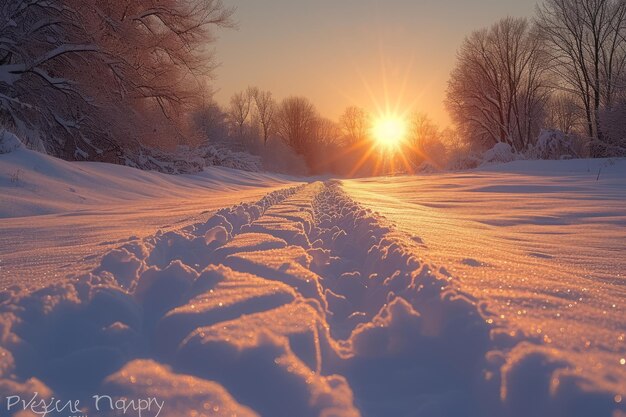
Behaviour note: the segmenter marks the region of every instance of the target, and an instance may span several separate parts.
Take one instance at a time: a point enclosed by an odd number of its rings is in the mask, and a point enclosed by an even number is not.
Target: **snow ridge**
[[[443,269],[437,269],[419,259],[421,246],[395,231],[384,219],[350,199],[339,182],[315,183],[273,192],[254,204],[243,204],[217,212],[208,221],[127,244],[104,255],[100,266],[87,276],[30,293],[15,287],[0,295],[1,395],[38,391],[43,396],[62,398],[90,397],[95,392],[110,392],[125,397],[156,395],[166,403],[161,416],[180,416],[195,411],[199,415],[297,417],[320,416],[583,416],[588,411],[579,404],[591,404],[594,416],[609,416],[617,407],[610,390],[584,390],[588,383],[565,362],[553,357],[550,351],[517,335],[511,335],[496,323],[483,304],[454,288],[454,278]]]

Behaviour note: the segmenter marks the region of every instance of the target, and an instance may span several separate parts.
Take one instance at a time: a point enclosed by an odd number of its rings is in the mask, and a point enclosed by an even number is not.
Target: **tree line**
[[[515,151],[522,152],[534,146],[541,128],[555,129],[583,139],[586,156],[626,155],[626,3],[620,0],[545,0],[537,6],[536,15],[531,19],[509,17],[467,36],[458,52],[457,63],[450,77],[447,93],[446,106],[461,135],[474,145],[488,147],[501,142],[508,143]]]
[[[454,165],[455,159],[467,153],[467,145],[452,128],[442,129],[424,113],[416,112],[409,117],[405,141],[396,151],[400,155],[385,154],[385,149],[380,149],[372,135],[372,127],[376,117],[363,108],[353,105],[346,107],[336,121],[322,116],[310,100],[302,96],[290,96],[277,101],[272,93],[253,86],[232,95],[227,105],[221,106],[210,99],[194,116],[197,128],[209,142],[239,151],[243,150],[262,157],[267,168],[293,172],[295,167],[299,166],[297,173],[349,175],[369,175],[389,172],[390,168],[381,166],[382,159],[397,158],[395,170],[408,171],[417,171],[424,162],[442,168]]]
[[[103,160],[123,163],[135,149],[150,146],[169,149],[181,144],[195,146],[206,143],[260,155],[268,168],[289,172],[358,175],[377,173],[381,158],[370,135],[372,116],[363,108],[349,105],[337,121],[322,117],[308,98],[295,96],[276,101],[271,92],[252,87],[234,94],[225,107],[214,103],[208,81],[215,64],[210,47],[216,28],[233,27],[233,10],[217,0],[7,0],[0,4],[0,125],[12,129],[30,146],[67,159]],[[517,152],[533,150],[542,129],[558,129],[578,141],[578,156],[626,155],[626,4],[619,0],[543,0],[532,19],[505,18],[466,37],[458,52],[457,63],[449,79],[445,103],[455,127],[442,129],[421,113],[411,115],[405,144],[399,152],[403,171],[416,170],[425,162],[434,167],[466,168],[468,155],[504,142]]]

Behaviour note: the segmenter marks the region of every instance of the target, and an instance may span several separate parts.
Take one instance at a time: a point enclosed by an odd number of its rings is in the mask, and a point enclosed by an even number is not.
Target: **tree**
[[[550,96],[546,106],[546,125],[547,127],[561,131],[567,134],[573,133],[577,128],[581,119],[581,110],[578,104],[577,98],[571,94],[562,91],[553,94]]]
[[[176,0],[130,0],[123,2],[112,0],[7,0],[0,7],[0,111],[3,121],[27,139],[40,137],[49,152],[68,158],[85,158],[112,150],[119,154],[129,141],[181,137],[188,108],[197,98],[202,85],[200,79],[213,68],[211,55],[202,51],[202,46],[212,40],[211,27],[230,26],[233,9],[226,9],[219,0],[190,1]]]
[[[332,120],[322,117],[318,117],[313,124],[314,143],[320,145],[318,144],[329,145],[336,145],[340,142],[342,137],[342,133],[341,129],[337,123]]]
[[[85,105],[88,100],[84,93],[71,79],[72,71],[62,72],[63,66],[75,64],[77,55],[85,57],[98,52],[98,46],[85,37],[82,26],[71,22],[80,22],[81,16],[77,11],[63,4],[42,0],[21,1],[9,0],[0,5],[0,110],[3,124],[10,126],[31,146],[42,147],[57,153],[62,153],[66,140],[81,123],[82,101]],[[45,141],[39,142],[44,133],[48,135]]]
[[[278,135],[300,155],[306,155],[315,137],[316,122],[318,117],[314,106],[307,98],[303,97],[292,96],[283,100],[280,105],[277,115],[276,122],[276,127]]]
[[[411,117],[410,121],[408,138],[411,145],[411,149],[414,151],[416,159],[424,159],[424,150],[428,142],[438,140],[439,136],[439,127],[424,113],[416,113]]]
[[[557,87],[562,90],[577,97],[585,115],[586,131],[589,136],[602,140],[603,136],[599,116],[602,107],[611,108],[619,91],[625,87],[622,83],[626,62],[626,43],[624,37],[626,30],[626,4],[621,0],[547,0],[537,8],[537,22],[551,58]]]
[[[227,116],[217,103],[211,99],[202,103],[193,113],[193,121],[195,128],[201,132],[207,142],[212,143],[217,143],[224,142],[228,136],[227,121]]]
[[[256,115],[259,123],[260,124],[263,137],[263,143],[266,145],[269,138],[274,128],[275,120],[276,104],[270,91],[261,91],[255,87],[252,91],[256,111]]]
[[[489,146],[499,142],[509,143],[514,149],[521,150],[532,144],[536,137],[541,126],[543,113],[542,104],[548,92],[545,81],[545,63],[540,39],[530,27],[526,19],[505,18],[501,20],[487,29],[476,31],[466,38],[458,54],[457,63],[449,81],[446,102],[452,117],[459,129],[473,141]]]
[[[253,90],[249,87],[247,90],[236,93],[231,97],[229,110],[228,114],[230,119],[237,129],[239,139],[244,140],[244,127],[249,117],[253,98]]]
[[[366,139],[370,125],[369,116],[365,110],[356,106],[350,106],[345,109],[344,113],[340,116],[340,120],[339,122],[346,136],[349,145],[357,143],[360,143]]]
[[[445,147],[442,140],[443,136],[439,127],[424,113],[415,113],[410,120],[408,138],[411,153],[410,157],[410,161],[417,164],[427,161],[439,167],[443,166],[445,157]]]

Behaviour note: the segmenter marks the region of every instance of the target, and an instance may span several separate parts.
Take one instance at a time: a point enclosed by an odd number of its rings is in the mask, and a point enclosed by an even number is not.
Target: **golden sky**
[[[489,25],[504,16],[532,16],[536,0],[290,0],[225,0],[225,4],[238,7],[235,16],[240,29],[220,31],[216,45],[217,59],[221,64],[215,73],[216,100],[225,105],[231,95],[249,85],[272,91],[277,99],[292,95],[305,95],[315,104],[322,115],[336,120],[347,105],[358,105],[375,113],[389,104],[392,110],[403,113],[413,110],[426,112],[437,122],[444,126],[450,124],[443,103],[448,76],[454,64],[456,52],[464,37],[473,30]]]

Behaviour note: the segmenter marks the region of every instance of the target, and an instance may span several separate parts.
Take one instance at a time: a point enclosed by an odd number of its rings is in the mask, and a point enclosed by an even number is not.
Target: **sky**
[[[443,103],[448,77],[455,64],[456,52],[465,36],[506,16],[532,16],[536,0],[255,0],[224,0],[225,5],[238,7],[234,17],[238,24],[238,30],[219,30],[215,48],[217,61],[221,64],[215,71],[214,87],[217,91],[215,97],[220,104],[227,104],[232,94],[252,85],[271,91],[278,100],[293,95],[306,96],[315,104],[321,115],[336,120],[347,106],[356,105],[367,109],[375,115],[388,113],[402,115],[415,111],[425,112],[441,126],[451,124]]]

